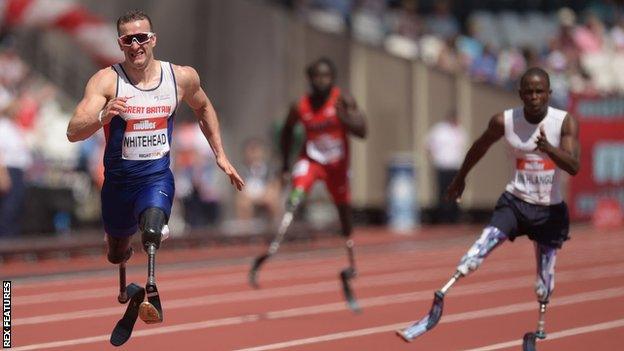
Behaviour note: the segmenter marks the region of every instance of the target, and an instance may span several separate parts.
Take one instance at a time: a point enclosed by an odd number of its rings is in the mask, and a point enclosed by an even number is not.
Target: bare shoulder
[[[98,93],[108,98],[114,97],[116,90],[117,78],[117,74],[110,66],[105,68],[101,69],[92,76],[87,84],[87,90],[94,93]]]
[[[173,70],[176,77],[177,82],[183,87],[187,87],[195,85],[199,86],[199,76],[197,72],[193,67],[189,66],[183,66],[172,64]]]
[[[492,128],[504,128],[504,114],[501,112],[499,112],[491,117],[489,122],[489,126]]]
[[[489,139],[493,141],[501,137],[505,134],[505,130],[504,113],[497,113],[491,117],[484,135]]]

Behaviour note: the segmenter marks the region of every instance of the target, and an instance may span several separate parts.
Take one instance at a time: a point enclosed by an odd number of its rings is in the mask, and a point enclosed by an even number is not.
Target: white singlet
[[[549,107],[546,116],[539,124],[531,124],[525,119],[522,107],[504,111],[504,119],[505,139],[509,147],[512,166],[515,170],[511,180],[506,187],[506,191],[531,204],[544,205],[554,205],[562,202],[561,188],[561,169],[543,152],[536,150],[536,141],[542,125],[549,143],[555,147],[559,147],[560,143],[562,124],[568,112]]]
[[[126,122],[122,145],[122,158],[126,160],[152,160],[159,159],[167,155],[170,149],[171,123],[170,117],[174,114],[177,106],[177,96],[175,79],[171,63],[160,61],[161,72],[160,83],[153,89],[142,89],[134,86],[119,63],[113,66],[119,76],[116,97],[132,97],[126,101],[127,107],[126,111],[120,114],[121,118]]]

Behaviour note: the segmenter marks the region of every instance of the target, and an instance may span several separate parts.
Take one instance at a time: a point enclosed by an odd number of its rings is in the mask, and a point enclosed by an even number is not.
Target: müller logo
[[[539,161],[527,161],[525,164],[525,169],[528,170],[544,170],[545,166],[543,162],[538,160]]]
[[[156,124],[155,122],[151,122],[147,120],[143,120],[143,121],[136,123],[133,126],[133,130],[152,130],[156,128]]]
[[[3,281],[3,348],[11,348],[11,281]]]

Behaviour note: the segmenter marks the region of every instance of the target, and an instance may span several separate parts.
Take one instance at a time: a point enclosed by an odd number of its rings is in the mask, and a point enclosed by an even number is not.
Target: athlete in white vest
[[[495,142],[504,137],[509,150],[510,159],[515,171],[496,205],[490,222],[478,239],[462,258],[453,277],[437,294],[431,315],[399,333],[403,338],[410,340],[435,326],[441,314],[442,299],[450,287],[460,278],[477,269],[487,255],[507,239],[513,241],[517,236],[526,235],[534,242],[537,264],[537,276],[535,288],[541,311],[538,333],[533,336],[544,338],[543,315],[554,286],[554,271],[556,252],[568,238],[569,225],[568,210],[561,193],[561,170],[575,176],[579,172],[579,162],[578,123],[569,113],[547,106],[551,95],[549,75],[541,68],[530,68],[523,75],[520,82],[519,94],[524,106],[507,110],[492,117],[486,130],[471,146],[457,175],[447,190],[447,197],[452,200],[459,200],[464,190],[466,176]]]
[[[169,155],[175,111],[180,102],[185,102],[196,115],[200,127],[213,151],[218,165],[227,175],[234,186],[240,191],[244,183],[228,159],[223,149],[216,112],[200,84],[200,78],[193,67],[175,65],[154,59],[153,50],[157,42],[150,17],[142,11],[132,10],[120,17],[117,22],[118,43],[125,56],[124,62],[99,70],[87,83],[84,96],[78,105],[68,126],[67,135],[69,141],[74,142],[86,139],[98,130],[104,128],[106,143],[104,159],[105,179],[102,191],[102,215],[108,246],[108,260],[114,264],[120,264],[120,302],[128,301],[125,289],[125,262],[131,257],[130,237],[139,229],[142,233],[143,245],[149,256],[147,294],[148,300],[157,302],[159,306],[142,306],[141,318],[148,323],[162,322],[161,302],[154,300],[157,295],[154,277],[154,264],[155,254],[165,233],[174,195],[173,177],[169,167]],[[126,329],[125,340],[117,339],[115,345],[125,342],[129,334]],[[126,321],[126,328],[134,324]]]

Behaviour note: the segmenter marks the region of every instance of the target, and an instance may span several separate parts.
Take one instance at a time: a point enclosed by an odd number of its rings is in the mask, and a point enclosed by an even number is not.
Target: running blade
[[[443,309],[443,301],[444,295],[441,291],[436,291],[434,295],[434,300],[431,308],[428,315],[423,318],[409,327],[401,330],[396,331],[398,335],[408,342],[412,341],[417,337],[423,334],[437,325],[442,315]]]
[[[270,254],[266,253],[264,254],[259,256],[255,258],[248,276],[248,280],[250,285],[254,288],[259,288],[259,285],[257,281],[258,272],[263,263],[270,257]]]
[[[536,351],[536,334],[532,332],[527,332],[523,337],[523,351]]]
[[[160,300],[158,291],[155,284],[148,284],[146,287],[147,297],[147,301],[142,302],[139,308],[139,317],[147,324],[152,324],[161,323],[163,320],[163,312]]]
[[[133,283],[132,283],[126,288],[129,298],[130,296],[130,301],[122,318],[117,323],[111,334],[110,343],[115,346],[122,346],[130,337],[139,312],[139,307],[145,296],[145,289]]]
[[[340,278],[342,285],[344,296],[347,303],[348,308],[355,313],[360,313],[361,309],[356,299],[351,286],[350,281],[356,274],[353,268],[349,267],[341,271]]]

